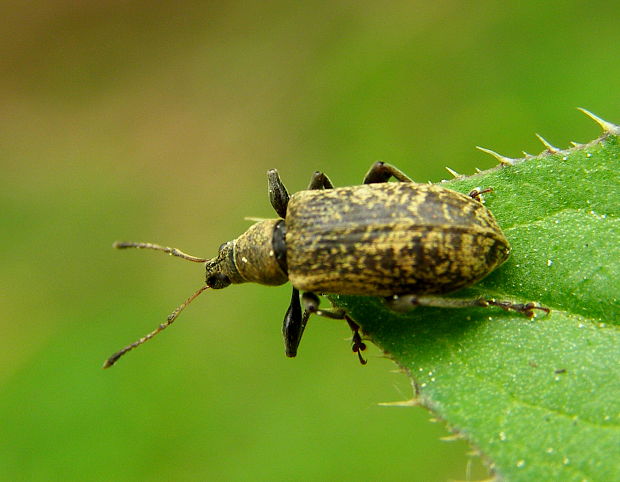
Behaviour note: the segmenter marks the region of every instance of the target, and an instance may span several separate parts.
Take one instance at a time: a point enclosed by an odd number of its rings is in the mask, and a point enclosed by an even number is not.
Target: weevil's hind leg
[[[285,347],[285,352],[287,357],[295,357],[310,314],[306,309],[302,314],[299,291],[293,287],[291,301],[284,318],[282,329]]]
[[[479,298],[471,299],[447,298],[443,297],[423,295],[424,296],[410,295],[396,295],[386,299],[387,305],[393,310],[399,312],[406,312],[411,310],[417,306],[425,306],[445,308],[487,307],[493,306],[501,308],[507,311],[514,311],[525,315],[530,318],[535,317],[534,310],[539,310],[549,314],[550,309],[531,302],[523,304],[500,300]]]
[[[353,334],[352,339],[352,351],[358,355],[359,361],[364,366],[367,362],[362,356],[361,352],[366,349],[366,344],[364,343],[360,334],[360,326],[348,316],[344,310],[323,310],[319,309],[320,301],[317,295],[311,292],[305,292],[302,296],[302,300],[305,308],[305,312],[332,319],[342,319],[346,320]]]
[[[333,185],[329,178],[324,173],[319,171],[315,171],[312,176],[309,184],[307,190],[333,189]]]
[[[392,177],[402,182],[412,182],[414,181],[397,168],[389,164],[380,161],[374,163],[364,177],[363,184],[380,183],[386,182]]]
[[[286,212],[289,199],[289,195],[285,187],[282,182],[276,169],[272,169],[267,172],[268,180],[268,189],[270,201],[274,209],[279,216],[284,219],[286,216]]]

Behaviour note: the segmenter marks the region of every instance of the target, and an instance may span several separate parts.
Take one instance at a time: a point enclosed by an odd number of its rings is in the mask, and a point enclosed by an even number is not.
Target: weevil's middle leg
[[[424,306],[448,308],[484,307],[495,306],[507,311],[514,311],[525,315],[530,318],[535,317],[534,310],[540,310],[546,313],[550,312],[549,308],[544,307],[532,302],[523,304],[493,299],[485,299],[481,298],[469,299],[449,298],[425,295],[421,296],[413,295],[396,295],[386,299],[386,303],[392,310],[400,312],[406,312],[411,310],[417,306]]]
[[[334,187],[332,183],[328,177],[324,173],[319,171],[315,171],[312,175],[311,180],[308,186],[308,190],[333,189]]]
[[[360,328],[358,324],[347,315],[345,311],[340,309],[336,310],[323,310],[319,309],[320,300],[317,295],[311,292],[305,292],[302,296],[302,300],[305,307],[305,312],[332,319],[342,319],[346,320],[353,333],[352,340],[352,351],[358,355],[359,360],[362,365],[364,365],[368,362],[362,356],[361,352],[366,349],[366,344],[364,343],[360,334]]]
[[[392,177],[402,182],[412,182],[414,181],[397,168],[391,165],[381,161],[374,163],[364,177],[363,184],[380,183],[386,182]]]
[[[283,321],[282,330],[284,340],[286,357],[295,357],[297,353],[310,313],[307,309],[302,312],[300,301],[300,293],[294,286],[292,290],[291,300]],[[272,205],[280,217],[285,218],[289,199],[288,193],[279,176],[277,170],[273,169],[268,172],[268,183],[270,200]],[[333,185],[327,176],[321,172],[317,171],[313,173],[308,190],[327,189],[332,189]]]

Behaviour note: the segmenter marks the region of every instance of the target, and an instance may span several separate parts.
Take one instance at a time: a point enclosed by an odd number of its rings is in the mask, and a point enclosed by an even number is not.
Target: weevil
[[[481,202],[481,194],[490,190],[475,190],[466,195],[438,185],[416,183],[396,167],[379,161],[370,167],[361,185],[335,188],[325,173],[315,171],[307,189],[290,196],[275,169],[267,171],[269,200],[279,218],[258,221],[239,237],[220,245],[217,256],[211,259],[195,257],[176,249],[150,243],[116,242],[113,247],[158,250],[186,260],[204,264],[206,269],[205,284],[168,316],[167,320],[150,333],[112,355],[104,362],[104,368],[110,367],[124,354],[145,342],[172,324],[185,307],[207,289],[223,289],[232,284],[251,282],[275,286],[290,282],[292,286],[291,302],[285,314],[282,328],[286,356],[295,357],[310,314],[347,321],[352,331],[352,348],[362,364],[367,363],[360,353],[366,348],[357,323],[341,309],[320,310],[318,294],[364,295],[382,297],[390,309],[404,312],[420,305],[450,308],[478,306],[493,306],[522,313],[531,318],[535,310],[550,311],[535,303],[522,304],[492,299],[445,298],[441,296],[474,284],[501,265],[509,257],[510,245],[491,212]]]

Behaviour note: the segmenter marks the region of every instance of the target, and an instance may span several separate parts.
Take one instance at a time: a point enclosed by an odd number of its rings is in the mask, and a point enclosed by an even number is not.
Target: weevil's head
[[[272,219],[259,222],[253,225],[244,233],[236,239],[222,244],[216,257],[206,262],[206,284],[213,289],[221,289],[233,284],[248,282],[254,282],[267,285],[281,285],[288,281],[286,270],[285,247],[285,226],[283,220]]]
[[[229,241],[220,246],[217,256],[209,260],[205,263],[206,271],[205,284],[214,289],[222,289],[228,286],[232,283],[240,283],[245,282],[237,270],[234,261],[234,241]]]
[[[136,248],[157,250],[193,262],[205,264],[206,270],[205,284],[168,316],[167,321],[148,334],[110,356],[104,363],[103,368],[109,368],[128,352],[151,339],[174,322],[178,316],[195,298],[208,289],[222,289],[234,283],[255,282],[270,285],[284,284],[288,279],[286,264],[286,244],[285,240],[286,228],[283,219],[259,221],[236,239],[225,243],[220,246],[217,256],[209,260],[189,255],[177,249],[150,243],[116,242],[112,245],[117,249]]]

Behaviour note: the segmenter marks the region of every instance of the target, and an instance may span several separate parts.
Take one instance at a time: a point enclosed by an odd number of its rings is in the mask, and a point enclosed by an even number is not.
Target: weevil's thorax
[[[213,280],[222,275],[229,277],[231,283],[254,282],[267,285],[281,285],[288,281],[286,261],[285,228],[284,219],[271,219],[259,222],[253,225],[244,233],[236,239],[223,244],[217,257],[206,263],[207,277],[207,284],[209,284],[209,279]]]

